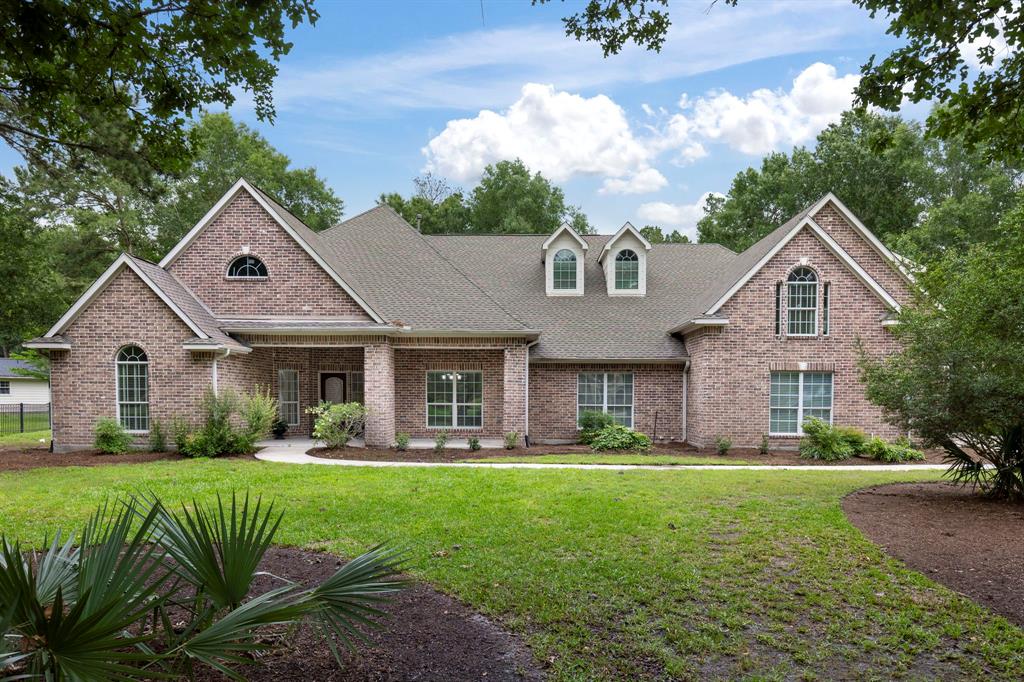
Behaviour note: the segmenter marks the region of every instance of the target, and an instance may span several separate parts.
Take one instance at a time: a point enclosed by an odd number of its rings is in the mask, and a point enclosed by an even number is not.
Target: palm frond
[[[62,593],[66,602],[72,602],[77,599],[78,577],[78,564],[81,551],[73,545],[74,537],[70,535],[64,543],[60,542],[61,534],[57,533],[51,543],[48,550],[42,553],[36,568],[36,592],[38,601],[44,605],[51,605],[59,589]]]

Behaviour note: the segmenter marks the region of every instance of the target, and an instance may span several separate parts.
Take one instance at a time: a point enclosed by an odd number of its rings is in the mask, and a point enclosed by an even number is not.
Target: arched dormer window
[[[577,287],[577,258],[574,252],[568,249],[561,249],[555,254],[553,264],[553,288],[556,290],[575,290]]]
[[[144,350],[134,344],[122,348],[116,356],[117,398],[117,412],[118,420],[125,429],[132,432],[144,432],[149,430],[148,373],[148,358]]]
[[[615,289],[620,290],[637,290],[639,287],[639,258],[636,252],[630,249],[623,249],[615,256]]]
[[[787,332],[790,336],[817,336],[818,282],[817,274],[810,268],[802,266],[793,270],[790,274],[787,281],[787,311],[788,315]]]
[[[233,260],[228,268],[227,277],[231,278],[246,279],[253,279],[266,278],[268,274],[265,264],[259,259],[253,256],[247,255],[243,255]]]

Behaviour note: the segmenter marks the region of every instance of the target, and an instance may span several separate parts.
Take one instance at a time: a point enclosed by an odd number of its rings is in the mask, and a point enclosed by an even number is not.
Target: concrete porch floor
[[[308,437],[289,437],[281,440],[270,439],[258,442],[257,447],[287,448],[303,454],[311,448],[322,446],[322,444]],[[409,449],[422,450],[434,449],[434,439],[422,438],[414,438],[410,440]],[[456,449],[469,450],[468,440],[464,438],[449,438],[446,445],[446,449]],[[499,438],[480,438],[480,444],[482,448],[503,448],[503,440]],[[366,447],[363,438],[355,438],[348,444],[352,447]]]

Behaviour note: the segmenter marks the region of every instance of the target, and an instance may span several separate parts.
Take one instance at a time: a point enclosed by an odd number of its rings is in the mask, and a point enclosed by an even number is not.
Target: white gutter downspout
[[[215,395],[219,395],[218,384],[218,364],[217,366],[218,357],[215,353],[212,363],[212,387]],[[223,355],[219,358],[227,358],[231,352],[231,348],[226,348]]]
[[[683,441],[684,443],[688,441],[688,406],[687,402],[688,386],[688,373],[691,362],[688,358],[684,363],[683,372],[683,386],[682,407],[683,417],[682,421],[683,431]]]
[[[538,339],[531,342],[526,345],[525,371],[525,405],[524,426],[525,430],[524,437],[524,441],[529,445],[529,396],[530,386],[529,379],[530,357],[530,349],[540,341]]]

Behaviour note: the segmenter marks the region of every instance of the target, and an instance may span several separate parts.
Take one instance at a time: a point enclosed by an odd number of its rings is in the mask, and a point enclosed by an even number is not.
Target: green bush
[[[581,444],[585,444],[589,445],[598,432],[604,428],[615,423],[614,419],[611,415],[598,410],[587,410],[582,412],[579,418],[579,425],[580,429],[578,441]]]
[[[863,449],[869,437],[861,430],[855,427],[849,426],[834,426],[833,428],[838,432],[845,442],[849,444],[853,449],[855,455],[860,453]]]
[[[732,441],[730,438],[723,436],[716,436],[715,441],[715,446],[717,454],[721,456],[727,455],[732,446]]]
[[[596,433],[590,444],[593,451],[623,450],[628,451],[647,451],[651,446],[651,439],[645,435],[619,424],[609,424]]]
[[[326,447],[337,448],[346,446],[349,441],[364,429],[367,416],[367,408],[359,402],[336,403],[321,402],[318,406],[307,408],[306,412],[315,415],[313,437],[325,443]]]
[[[167,447],[166,440],[166,435],[160,422],[156,420],[152,420],[150,428],[149,441],[149,449],[153,452],[165,452]]]
[[[768,434],[763,434],[759,448],[759,454],[764,455],[768,455],[770,451],[769,438]]]
[[[911,446],[908,440],[898,439],[896,443],[890,444],[877,437],[871,437],[865,444],[860,454],[865,457],[887,463],[896,463],[912,461],[919,461],[924,459],[924,454]]]
[[[261,440],[271,433],[278,418],[278,401],[270,395],[270,388],[263,388],[256,386],[255,391],[250,395],[243,397],[241,401],[241,415],[247,426],[250,435],[256,440]]]
[[[248,399],[240,399],[237,394],[229,390],[222,390],[219,394],[208,388],[201,403],[203,418],[203,425],[195,430],[187,422],[175,420],[174,431],[175,443],[180,454],[190,457],[215,457],[232,454],[248,454],[254,451],[256,437],[246,429],[236,429],[232,424],[232,417]]]
[[[398,451],[405,451],[408,449],[411,439],[410,434],[402,432],[396,433],[395,442],[395,449]]]
[[[835,427],[817,418],[810,418],[804,422],[803,429],[805,436],[799,444],[800,456],[804,458],[828,461],[835,461],[847,459],[857,454],[856,446],[849,440],[850,435],[846,430]]]
[[[433,451],[438,454],[442,453],[446,446],[448,439],[448,434],[447,430],[439,430],[435,436],[435,442]]]
[[[505,433],[503,437],[504,441],[504,445],[505,449],[511,450],[516,448],[519,442],[519,438],[520,434],[516,431],[512,431]]]
[[[481,444],[479,438],[474,436],[468,437],[468,446],[471,451],[477,451],[481,449]]]
[[[122,425],[116,420],[108,418],[101,418],[96,423],[94,429],[94,447],[104,454],[123,454],[127,452],[132,442],[132,436],[126,432]]]

